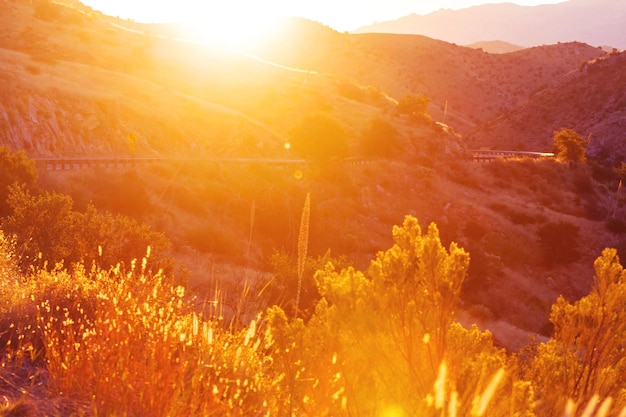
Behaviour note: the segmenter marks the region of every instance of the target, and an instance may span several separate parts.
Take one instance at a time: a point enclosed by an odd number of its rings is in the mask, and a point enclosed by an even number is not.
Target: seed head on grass
[[[302,279],[307,255],[309,232],[310,210],[310,193],[307,193],[303,209],[298,240],[298,256],[297,263],[298,283],[296,295],[294,318],[297,318],[300,298],[302,285]]]

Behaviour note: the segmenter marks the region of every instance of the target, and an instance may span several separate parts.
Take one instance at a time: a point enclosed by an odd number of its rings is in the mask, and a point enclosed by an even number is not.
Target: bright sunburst
[[[195,14],[187,18],[188,32],[192,37],[201,42],[227,49],[244,50],[254,46],[266,38],[276,17],[260,8],[242,11],[234,7],[228,8],[222,5],[218,8],[207,5],[196,10]]]

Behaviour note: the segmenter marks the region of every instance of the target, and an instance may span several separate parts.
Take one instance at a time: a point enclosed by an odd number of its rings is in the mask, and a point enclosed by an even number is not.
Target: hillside
[[[464,45],[482,41],[503,41],[526,47],[574,41],[582,42],[595,46],[608,46],[620,49],[626,48],[625,37],[626,17],[623,0],[570,0],[557,3],[532,6],[521,6],[509,2],[494,4],[487,4],[456,10],[442,9],[426,15],[418,15],[414,14],[391,21],[382,22],[357,29],[354,33],[381,33],[418,34]]]
[[[553,132],[564,127],[570,128],[589,138],[588,152],[590,156],[608,165],[617,165],[626,158],[626,143],[621,135],[626,125],[626,53],[611,53],[605,58],[582,64],[556,83],[531,95],[527,102],[489,122],[467,137],[468,143],[476,147],[489,147],[502,146],[513,149],[551,149]]]
[[[183,82],[192,83],[200,70],[208,77],[203,86],[205,92],[226,88],[229,77],[223,75],[215,85],[212,81],[228,67],[229,76],[237,78],[237,71],[258,75],[253,79],[261,83],[280,77],[287,86],[295,81],[282,71],[269,72],[267,67],[239,57],[189,45],[182,45],[147,34],[130,32],[119,28],[99,15],[86,15],[60,5],[41,2],[34,8],[26,2],[3,2],[3,9],[12,12],[1,17],[8,23],[0,43],[2,58],[2,75],[0,117],[4,125],[2,142],[26,150],[32,157],[56,155],[129,155],[126,136],[132,131],[138,136],[137,153],[145,155],[163,154],[226,155],[234,151],[227,142],[215,139],[232,136],[235,131],[242,136],[257,136],[256,141],[274,155],[282,148],[283,138],[271,129],[237,110],[205,97],[188,94],[193,88]],[[194,55],[195,69],[191,69],[181,57]],[[247,147],[246,152],[255,150]]]
[[[340,34],[318,24],[309,22],[291,32],[288,28],[276,35],[277,41],[269,47],[252,52],[265,58],[282,64],[342,77],[357,84],[370,85],[396,98],[401,98],[406,94],[424,94],[432,99],[430,111],[437,119],[442,120],[446,109],[445,121],[461,133],[468,133],[478,125],[525,101],[530,93],[552,83],[584,62],[606,55],[605,51],[580,43],[565,43],[526,49],[506,54],[492,54],[417,35],[364,34],[358,35]]]
[[[132,216],[167,235],[173,244],[172,256],[185,265],[191,283],[204,295],[220,280],[235,315],[241,286],[261,293],[273,271],[268,259],[278,250],[294,258],[305,195],[311,194],[309,256],[346,256],[345,262],[363,268],[377,252],[391,246],[390,229],[410,213],[424,225],[435,221],[446,244],[457,240],[473,256],[462,305],[471,319],[494,330],[501,345],[516,349],[527,343],[527,332],[549,334],[548,309],[560,293],[573,300],[588,292],[593,274],[593,261],[605,246],[622,247],[624,236],[606,229],[605,220],[612,206],[613,177],[594,178],[586,167],[571,169],[553,160],[494,161],[484,165],[466,159],[464,134],[524,102],[531,93],[553,85],[583,63],[607,54],[584,43],[566,43],[530,48],[507,54],[493,54],[417,35],[341,34],[319,24],[298,19],[288,21],[275,35],[279,41],[245,55],[171,39],[163,33],[142,31],[140,26],[89,11],[75,2],[68,7],[56,3],[0,0],[5,35],[0,39],[2,76],[0,103],[0,143],[34,158],[48,156],[160,156],[161,162],[127,170],[39,171],[42,189],[71,195],[77,210],[87,210],[91,201],[100,209]],[[344,133],[346,158],[290,163],[308,156],[292,141],[308,115],[321,113]],[[578,234],[568,249],[575,257],[555,266],[547,259],[554,248],[542,246],[541,232],[561,223]],[[398,105],[407,95],[426,95],[430,100],[429,113],[405,114]],[[234,163],[223,160],[228,157],[287,160],[286,164]],[[276,293],[293,303],[292,294],[277,286]],[[129,134],[137,134],[138,142],[129,148]],[[306,282],[314,297],[312,270]]]

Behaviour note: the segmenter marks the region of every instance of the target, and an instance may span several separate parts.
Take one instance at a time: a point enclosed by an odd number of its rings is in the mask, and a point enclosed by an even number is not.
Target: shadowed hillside
[[[505,147],[515,149],[536,149],[547,150],[551,148],[553,132],[565,127],[574,129],[589,139],[588,151],[590,156],[610,165],[617,165],[626,158],[626,143],[622,137],[626,124],[626,53],[613,53],[606,57],[589,62],[582,62],[577,69],[572,71],[554,84],[531,95],[528,101],[516,108],[487,123],[468,137],[468,143],[476,147]]]
[[[583,62],[606,55],[602,50],[580,43],[567,43],[531,48],[507,54],[488,54],[483,51],[459,46],[418,35],[402,35],[380,34],[342,35],[318,24],[309,22],[293,33],[288,28],[277,35],[275,44],[257,52],[261,56],[283,64],[336,75],[361,84],[374,86],[394,97],[401,97],[408,93],[420,93],[432,98],[431,112],[439,119],[444,119],[458,131],[467,134],[477,125],[525,101],[530,94],[539,88],[551,84]]]

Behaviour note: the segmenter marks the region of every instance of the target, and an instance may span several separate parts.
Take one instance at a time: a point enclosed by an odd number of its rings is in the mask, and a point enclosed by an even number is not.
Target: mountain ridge
[[[484,41],[497,40],[528,47],[561,42],[579,41],[595,46],[608,46],[622,49],[626,49],[626,38],[624,29],[626,25],[626,3],[622,0],[606,0],[598,2],[587,0],[570,0],[561,3],[532,6],[522,6],[511,3],[485,4],[458,10],[442,9],[426,15],[411,14],[395,20],[381,22],[356,29],[353,33],[394,33],[419,34],[463,45]]]

